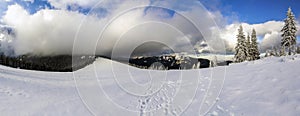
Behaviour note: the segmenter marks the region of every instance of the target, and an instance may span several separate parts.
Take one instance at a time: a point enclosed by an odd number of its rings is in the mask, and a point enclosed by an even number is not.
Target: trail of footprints
[[[172,102],[177,90],[179,86],[178,85],[180,84],[176,83],[170,83],[165,85],[164,85],[160,91],[150,96],[146,97],[140,97],[142,98],[137,101],[139,102],[140,116],[149,115],[150,112],[150,115],[152,111],[157,110],[162,108],[165,115],[172,115],[176,116],[177,114],[181,112],[181,108],[172,106]]]
[[[7,96],[16,97],[23,97],[28,98],[29,96],[29,94],[25,92],[23,91],[25,90],[19,90],[13,89],[6,87],[8,88],[0,88],[0,96],[7,97]]]

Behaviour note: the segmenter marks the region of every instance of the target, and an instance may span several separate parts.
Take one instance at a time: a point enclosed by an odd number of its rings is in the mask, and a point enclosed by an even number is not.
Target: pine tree
[[[284,20],[285,24],[282,30],[280,31],[284,33],[280,36],[282,36],[281,45],[282,49],[285,48],[287,48],[283,50],[288,50],[288,55],[291,55],[293,51],[294,55],[295,53],[296,37],[296,33],[297,31],[296,26],[295,17],[290,7],[287,12],[287,18]]]
[[[245,42],[246,42],[246,60],[251,61],[252,60],[251,55],[252,57],[251,52],[251,44],[250,39],[250,35],[248,32],[247,38]]]
[[[235,62],[242,62],[246,60],[247,56],[247,51],[246,47],[247,47],[245,39],[245,35],[244,35],[242,26],[240,26],[238,30],[237,40],[237,44],[235,48],[235,57],[234,55]]]
[[[296,50],[296,53],[299,54],[300,54],[300,46],[298,46]]]
[[[283,46],[280,50],[280,54],[278,55],[282,56],[285,56],[286,55],[285,50],[285,46]]]
[[[265,56],[263,57],[269,57],[269,53],[268,49],[265,53]]]
[[[257,38],[255,29],[252,30],[251,41],[251,45],[250,49],[251,47],[251,52],[252,60],[255,60],[260,59],[260,53],[258,47]]]
[[[276,56],[276,53],[274,47],[272,45],[272,48],[269,53],[271,53],[268,55],[272,56]]]
[[[274,51],[273,49],[274,53],[274,55],[278,57],[279,55],[277,47],[274,47]]]

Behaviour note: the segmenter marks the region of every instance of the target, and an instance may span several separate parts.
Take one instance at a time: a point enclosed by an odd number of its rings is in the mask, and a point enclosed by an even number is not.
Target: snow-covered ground
[[[180,115],[197,115],[205,113],[209,109],[206,115],[233,115],[237,116],[242,115],[248,116],[259,115],[270,115],[274,116],[278,115],[295,116],[300,114],[300,55],[291,57],[269,57],[258,61],[235,64],[225,67],[217,67],[209,69],[192,70],[184,71],[152,71],[139,69],[104,59],[98,59],[94,64],[73,73],[59,73],[28,71],[0,66],[0,115],[6,115],[94,115]],[[209,107],[214,103],[213,108]],[[76,88],[77,83],[78,92]]]

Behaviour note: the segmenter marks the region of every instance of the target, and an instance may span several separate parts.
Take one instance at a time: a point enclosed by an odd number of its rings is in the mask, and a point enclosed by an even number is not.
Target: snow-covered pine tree
[[[252,60],[255,60],[260,59],[260,53],[258,48],[257,37],[255,29],[252,30],[251,41],[251,50]]]
[[[283,47],[280,49],[280,54],[278,55],[282,56],[285,56],[286,55],[285,50],[285,46],[281,46]]]
[[[269,51],[268,49],[265,53],[265,56],[263,57],[269,57]]]
[[[252,55],[251,50],[252,52],[251,48],[250,35],[248,32],[246,43],[246,60],[251,61],[252,59]]]
[[[274,55],[278,57],[279,55],[279,53],[277,47],[274,47],[273,50],[275,54]]]
[[[284,33],[280,36],[282,36],[281,45],[282,49],[285,48],[287,48],[283,50],[288,50],[288,55],[295,54],[296,37],[297,28],[296,27],[295,17],[290,7],[287,12],[287,18],[284,20],[285,24],[281,31],[282,32]]]
[[[298,46],[296,50],[296,53],[299,54],[300,54],[300,46]]]
[[[269,51],[270,55],[271,56],[276,56],[276,53],[273,45],[271,50],[270,48],[270,53]]]
[[[241,25],[238,30],[237,40],[237,44],[235,48],[235,54],[234,58],[235,62],[242,62],[246,60],[246,53],[247,55],[246,51],[246,47],[245,36],[243,32],[243,28]]]

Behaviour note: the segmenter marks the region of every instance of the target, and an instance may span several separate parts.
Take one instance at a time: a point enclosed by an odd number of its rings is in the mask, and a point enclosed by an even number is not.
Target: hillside
[[[86,115],[91,114],[84,104],[88,104],[90,109],[94,114],[103,115],[118,115],[126,113],[128,115],[139,115],[143,114],[152,115],[178,115],[181,111],[185,111],[182,115],[199,115],[199,109],[206,111],[205,107],[209,106],[213,103],[209,100],[203,100],[210,88],[222,88],[220,96],[212,99],[217,102],[206,115],[244,115],[248,116],[259,115],[287,115],[292,116],[300,114],[300,74],[299,70],[300,62],[300,55],[297,56],[276,58],[278,57],[270,57],[260,60],[252,62],[246,62],[238,64],[234,64],[224,67],[218,67],[211,69],[188,70],[182,71],[152,71],[139,69],[105,59],[99,58],[91,65],[73,73],[64,73],[29,71],[0,66],[0,114],[5,115]],[[146,95],[150,93],[142,91],[144,87],[148,88],[149,80],[155,81],[153,84],[161,84],[160,81],[165,81],[164,90],[157,88],[149,87],[153,90],[158,89],[153,96],[147,97],[137,97],[130,93],[139,93],[139,95]],[[170,96],[175,96],[181,99],[176,101],[180,106],[174,105]],[[198,91],[192,103],[188,102],[195,92],[193,90]],[[78,95],[73,75],[74,75],[81,94]],[[208,85],[212,85],[211,80],[217,80],[216,87]],[[216,75],[221,78],[211,78],[212,71]],[[115,76],[117,77],[119,86],[114,84]],[[143,85],[139,88],[135,87],[136,83]],[[156,112],[146,113],[154,108]],[[123,87],[130,91],[124,92]],[[98,78],[92,78],[97,73]],[[221,86],[224,78],[224,87]],[[124,78],[132,76],[129,80]],[[226,73],[222,72],[226,67]],[[149,78],[148,74],[154,76]],[[184,106],[189,105],[186,110]],[[102,93],[104,89],[106,94]],[[100,89],[98,85],[102,85]],[[133,110],[137,112],[129,112]],[[134,80],[134,83],[129,81]],[[81,100],[83,97],[84,103]],[[160,77],[167,77],[162,79]]]

